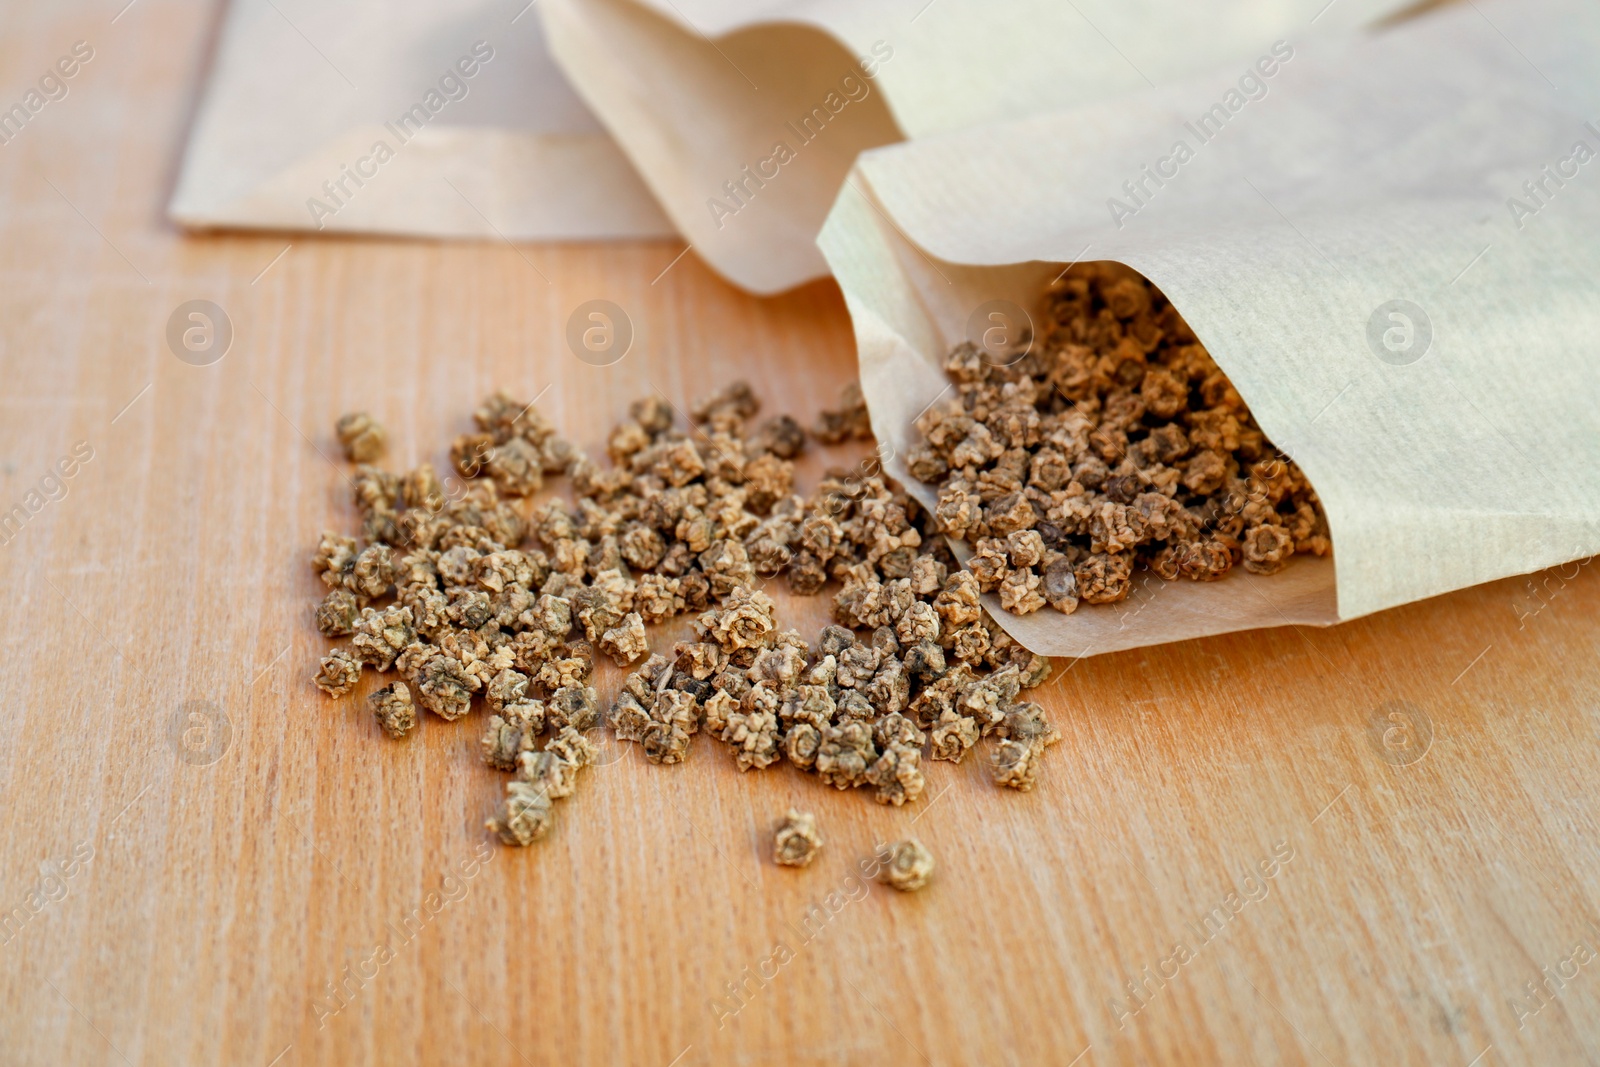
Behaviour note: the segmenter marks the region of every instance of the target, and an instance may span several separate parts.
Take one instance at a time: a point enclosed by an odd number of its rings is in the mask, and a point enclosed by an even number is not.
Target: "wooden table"
[[[1060,664],[1040,698],[1064,734],[1032,795],[993,788],[979,759],[931,766],[926,800],[900,811],[832,791],[787,767],[740,776],[723,748],[699,738],[685,766],[651,767],[627,745],[562,805],[552,837],[528,851],[491,846],[481,824],[504,780],[478,762],[479,717],[390,743],[355,699],[327,700],[308,681],[326,647],[309,619],[319,589],[307,562],[319,529],[354,523],[330,428],[340,411],[365,405],[391,428],[391,463],[439,462],[478,398],[499,383],[526,394],[591,449],[631,398],[655,387],[679,403],[743,374],[780,410],[807,419],[852,375],[850,324],[831,284],[760,302],[729,288],[691,256],[674,244],[546,247],[177,234],[161,219],[213,27],[176,0],[145,0],[111,23],[117,3],[13,7],[0,14],[0,87],[13,96],[79,37],[95,45],[95,61],[0,154],[0,509],[22,503],[78,441],[94,452],[0,550],[0,811],[0,1061],[7,1064],[622,1063],[659,1067],[701,1064],[1578,1063],[1600,1059],[1600,868],[1595,801],[1600,578],[1588,566],[1495,583],[1322,632],[1283,628]],[[625,307],[641,336],[630,356],[609,369],[579,363],[562,340],[570,310],[594,297]],[[930,888],[903,896],[855,877],[875,842],[915,831],[939,857]],[[235,330],[230,352],[208,367],[181,363],[164,338],[173,309],[193,298],[219,303]],[[768,857],[773,823],[790,804],[815,810],[828,844],[812,869],[776,869]],[[823,619],[819,599],[780,606],[804,632]]]

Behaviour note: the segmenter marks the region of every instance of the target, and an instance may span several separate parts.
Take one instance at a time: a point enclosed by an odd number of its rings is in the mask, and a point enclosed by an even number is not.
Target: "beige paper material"
[[[902,461],[916,416],[946,389],[940,357],[967,334],[970,313],[991,297],[1029,304],[1063,265],[1082,258],[1123,261],[1146,274],[1175,304],[1240,391],[1271,440],[1299,463],[1323,499],[1335,544],[1334,563],[1301,558],[1279,576],[1141,587],[1132,603],[1018,617],[989,606],[1010,633],[1042,654],[1082,655],[1284,622],[1327,624],[1501,577],[1545,568],[1600,552],[1600,97],[1600,7],[1578,0],[1477,3],[1427,16],[1368,40],[1303,44],[1265,80],[1266,95],[1228,110],[1244,64],[1174,87],[1064,113],[875,150],[861,159],[819,238],[853,315],[875,434],[895,452],[885,466],[929,504],[934,492],[908,478]],[[1220,130],[1202,142],[1191,125],[1221,102]],[[1147,165],[1171,176],[1130,196]]]
[[[482,0],[445,10],[424,0],[348,0],[332,6],[301,0],[233,0],[169,211],[178,223],[191,227],[263,228],[523,240],[663,237],[675,232],[626,158],[553,66],[538,18],[512,4]],[[398,122],[417,104],[425,121]],[[475,73],[467,78],[454,66],[463,59]],[[381,141],[394,155],[374,152]]]
[[[552,52],[572,82],[621,143],[673,221],[702,257],[731,281],[760,294],[780,291],[828,273],[812,241],[857,153],[866,148],[1104,99],[1188,76],[1286,35],[1298,37],[1363,25],[1408,5],[1400,0],[1255,0],[1206,6],[1187,0],[627,0],[540,0]],[[872,78],[859,78],[859,59]]]

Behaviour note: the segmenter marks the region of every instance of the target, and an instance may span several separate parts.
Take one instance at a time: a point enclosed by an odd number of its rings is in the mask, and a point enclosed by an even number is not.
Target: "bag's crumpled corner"
[[[1449,8],[1372,38],[1279,46],[1275,60],[1073,111],[879,149],[864,155],[841,192],[818,242],[845,295],[859,343],[862,383],[889,470],[927,505],[935,495],[903,468],[915,417],[948,388],[941,361],[981,304],[998,298],[1033,307],[1043,286],[1074,260],[1116,260],[1136,268],[1164,291],[1236,386],[1270,440],[1302,467],[1324,503],[1335,549],[1331,561],[1302,557],[1271,578],[1235,573],[1216,583],[1141,583],[1127,603],[1020,617],[989,606],[1006,630],[1038,653],[1079,656],[1259,626],[1325,624],[1600,552],[1600,384],[1593,352],[1600,332],[1600,64],[1600,8],[1575,0]],[[1496,31],[1496,23],[1517,25],[1517,49]]]

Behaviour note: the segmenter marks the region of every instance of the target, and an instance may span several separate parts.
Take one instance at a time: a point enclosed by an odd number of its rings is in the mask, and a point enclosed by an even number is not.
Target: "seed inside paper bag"
[[[1268,442],[1238,393],[1161,292],[1129,267],[1099,262],[1071,268],[1047,289],[1041,333],[998,353],[965,342],[952,350],[944,364],[955,394],[931,406],[915,423],[923,441],[906,458],[912,476],[939,487],[936,519],[940,530],[972,547],[968,565],[984,592],[998,592],[1004,610],[1025,615],[1046,606],[1071,614],[1081,603],[1109,604],[1128,597],[1136,568],[1145,566],[1163,579],[1218,580],[1237,565],[1255,574],[1276,574],[1298,553],[1329,554],[1328,525],[1315,493],[1297,466]]]

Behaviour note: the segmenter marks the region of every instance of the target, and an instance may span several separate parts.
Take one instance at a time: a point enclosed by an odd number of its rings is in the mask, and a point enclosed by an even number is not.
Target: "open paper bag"
[[[941,361],[988,300],[1034,306],[1043,286],[1075,260],[1116,260],[1136,268],[1164,291],[1238,389],[1272,442],[1301,466],[1325,505],[1334,547],[1331,561],[1303,557],[1271,578],[1235,573],[1216,583],[1139,583],[1127,602],[1016,617],[988,604],[1009,633],[1042,654],[1078,656],[1254,627],[1329,623],[1600,552],[1600,65],[1600,7],[1578,0],[1496,3],[1478,0],[1360,40],[1279,43],[1210,76],[1061,113],[875,149],[860,158],[818,241],[846,296],[859,345],[863,387],[889,470],[930,507],[936,488],[911,480],[903,465],[916,417],[948,388]]]

